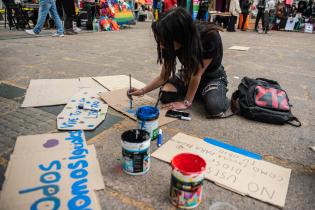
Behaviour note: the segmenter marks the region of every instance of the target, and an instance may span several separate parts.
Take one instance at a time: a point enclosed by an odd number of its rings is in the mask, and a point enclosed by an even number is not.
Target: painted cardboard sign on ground
[[[108,109],[108,105],[103,102],[98,95],[100,90],[92,88],[82,88],[78,93],[73,96],[64,108],[62,112],[57,116],[57,126],[59,130],[94,130],[105,118]]]
[[[159,159],[167,162],[171,161],[172,157],[180,153],[187,152],[198,154],[206,160],[207,166],[205,178],[214,182],[220,186],[243,195],[247,195],[252,197],[277,206],[284,207],[288,188],[291,170],[262,160],[254,159],[208,143],[201,139],[186,135],[182,133],[179,133],[153,153],[152,156]]]
[[[109,106],[134,120],[137,120],[135,114],[137,107],[139,107],[145,105],[149,105],[154,106],[157,100],[146,95],[142,97],[133,97],[133,110],[130,110],[130,101],[126,93],[127,93],[127,89],[122,89],[118,90],[101,93],[100,96]],[[167,117],[165,115],[167,110],[163,109],[160,109],[159,123],[159,127],[174,121],[178,119]]]
[[[104,87],[111,91],[116,90],[127,88],[131,87],[130,86],[130,80],[129,76],[125,75],[115,75],[111,76],[95,77],[92,78],[95,80],[99,83]],[[141,88],[145,87],[145,84],[133,78],[131,78],[131,86],[135,88],[141,89]]]
[[[101,209],[95,192],[96,190],[105,189],[96,155],[94,145],[86,145],[85,139],[82,131],[72,131],[70,132],[18,137],[14,152],[11,157],[5,175],[6,177],[1,194],[0,201],[0,209],[10,210],[17,209]]]
[[[66,104],[72,96],[78,92],[82,88],[93,88],[97,87],[105,91],[105,89],[97,83],[91,78],[87,77],[82,78],[64,79],[45,79],[31,80],[29,85],[23,102],[21,107],[33,107],[48,106]]]
[[[251,48],[248,47],[240,46],[233,46],[227,49],[232,50],[245,51],[247,51]]]

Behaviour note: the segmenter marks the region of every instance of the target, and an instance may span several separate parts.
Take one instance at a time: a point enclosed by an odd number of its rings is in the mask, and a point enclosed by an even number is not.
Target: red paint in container
[[[206,164],[205,160],[201,157],[197,155],[189,153],[182,153],[177,155],[173,158],[171,162],[172,170],[171,183],[170,196],[172,204],[179,208],[187,209],[191,209],[196,207],[201,203],[202,190],[203,182],[205,174]]]

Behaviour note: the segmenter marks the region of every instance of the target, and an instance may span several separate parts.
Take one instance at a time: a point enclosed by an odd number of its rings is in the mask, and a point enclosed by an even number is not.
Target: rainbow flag
[[[120,25],[127,24],[134,20],[134,17],[132,12],[133,11],[124,9],[121,11],[115,12],[114,20]]]

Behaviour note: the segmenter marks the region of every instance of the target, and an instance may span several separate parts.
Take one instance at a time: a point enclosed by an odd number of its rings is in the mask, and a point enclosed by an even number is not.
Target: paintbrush
[[[130,110],[132,110],[132,101],[133,99],[131,95],[130,96],[129,94],[130,103]],[[131,74],[129,74],[129,79],[130,87],[129,92],[130,95],[131,88]]]

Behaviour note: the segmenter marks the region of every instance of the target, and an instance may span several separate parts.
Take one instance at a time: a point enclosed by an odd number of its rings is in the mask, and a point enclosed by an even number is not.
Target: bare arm
[[[206,69],[209,65],[211,63],[212,59],[203,59],[203,66],[205,67],[200,67],[195,75],[192,76],[189,83],[188,89],[186,95],[185,100],[189,100],[187,101],[192,102],[194,98],[200,83],[201,77],[204,73]]]
[[[144,87],[143,90],[144,93],[143,94],[147,93],[163,85],[166,81],[164,80],[165,76],[164,78],[165,72],[165,67],[163,63],[162,66],[162,67],[160,75],[155,78]]]
[[[196,74],[192,76],[189,83],[188,88],[185,99],[186,100],[191,103],[192,103],[200,83],[201,78],[207,68],[212,61],[212,58],[208,59],[203,59],[203,67],[200,66]],[[182,101],[178,101],[180,102],[173,102],[162,106],[168,109],[178,109],[176,110],[186,109],[190,107]]]

